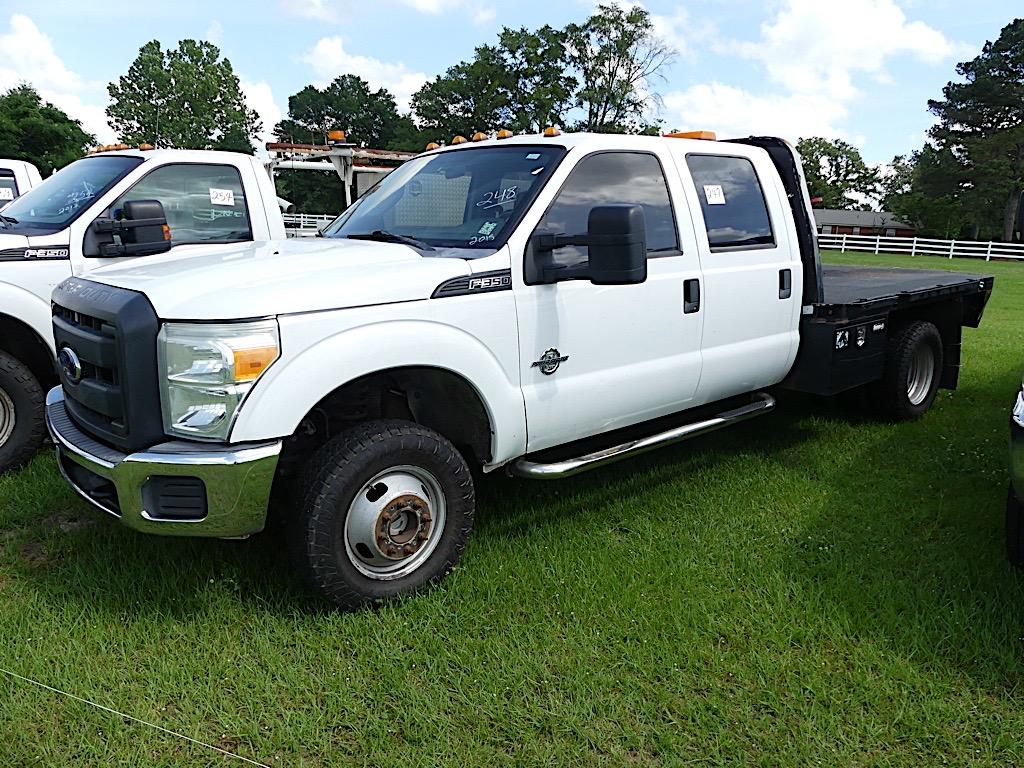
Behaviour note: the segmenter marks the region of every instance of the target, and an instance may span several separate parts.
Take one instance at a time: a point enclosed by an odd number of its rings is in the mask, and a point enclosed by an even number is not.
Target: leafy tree
[[[940,147],[947,148],[963,160],[970,173],[971,181],[975,188],[998,192],[997,204],[1002,212],[1001,237],[1007,241],[1012,239],[1016,217],[1024,185],[1024,18],[1019,18],[1004,27],[995,42],[986,42],[980,54],[972,60],[958,64],[956,71],[966,82],[949,82],[943,89],[943,100],[929,100],[929,110],[940,119],[930,134]]]
[[[344,207],[345,196],[343,180],[333,171],[285,170],[275,173],[275,183],[277,194],[295,205],[295,212],[312,214],[339,213]]]
[[[879,180],[877,171],[867,166],[857,148],[844,141],[813,137],[799,140],[796,148],[801,156],[811,197],[822,197],[822,207],[834,209],[863,210],[867,207],[862,201],[858,201],[854,195],[869,197],[879,193]]]
[[[81,123],[51,104],[42,100],[37,91],[30,85],[22,84],[0,95],[0,156],[31,162],[45,175],[81,157],[91,144],[95,144],[95,138],[83,130]]]
[[[522,28],[515,30],[504,27],[499,35],[497,54],[503,74],[500,81],[508,113],[502,124],[514,131],[539,132],[546,126],[562,124],[565,112],[571,107],[577,80],[567,72],[566,32],[546,25],[535,32]]]
[[[423,127],[433,132],[437,140],[447,140],[456,135],[468,136],[477,131],[486,131],[511,121],[512,115],[507,86],[509,75],[504,69],[501,53],[496,46],[484,45],[477,48],[472,61],[458,63],[423,86],[412,96],[412,106]]]
[[[578,73],[580,86],[575,95],[575,105],[587,114],[575,127],[580,130],[610,132],[648,132],[651,128],[645,118],[652,108],[660,106],[660,98],[653,88],[654,80],[663,79],[662,69],[674,59],[675,51],[655,34],[651,14],[639,5],[624,9],[616,4],[600,4],[595,13],[582,24],[570,24],[565,31],[569,65]]]
[[[338,77],[324,89],[309,85],[290,97],[288,118],[277,124],[273,132],[282,140],[297,143],[324,144],[329,130],[344,130],[349,141],[376,148],[394,148],[394,142],[408,143],[414,133],[411,117],[399,115],[394,96],[384,88],[373,91],[365,80],[353,74],[345,74]]]
[[[221,57],[219,49],[208,41],[182,40],[176,49],[164,51],[157,40],[146,43],[126,74],[107,86],[111,101],[106,111],[111,125],[123,141],[128,144],[149,143],[163,147],[201,149],[228,149],[252,153],[252,139],[261,128],[257,114],[247,106],[237,77],[229,60]]]

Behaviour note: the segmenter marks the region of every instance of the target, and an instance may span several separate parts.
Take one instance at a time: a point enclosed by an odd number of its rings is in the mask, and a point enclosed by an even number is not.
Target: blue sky
[[[950,0],[717,0],[644,1],[662,35],[680,54],[654,87],[665,99],[660,115],[668,128],[717,130],[721,135],[773,133],[792,139],[809,135],[840,136],[859,146],[868,162],[879,163],[920,146],[932,121],[925,105],[954,74],[955,62],[970,58],[1023,8],[1017,3],[976,0],[968,5]],[[472,54],[474,46],[493,40],[501,26],[562,25],[585,18],[596,4],[579,0],[555,3],[532,0],[492,4],[467,0],[379,0],[371,4],[342,0],[304,0],[251,2],[183,0],[132,5],[108,0],[6,0],[0,4],[0,89],[28,80],[103,140],[114,140],[105,124],[106,83],[125,72],[142,44],[156,37],[167,47],[186,37],[210,39],[232,60],[251,105],[260,113],[267,130],[286,110],[288,96],[311,82],[322,84],[347,71],[392,90],[402,104],[422,82]]]

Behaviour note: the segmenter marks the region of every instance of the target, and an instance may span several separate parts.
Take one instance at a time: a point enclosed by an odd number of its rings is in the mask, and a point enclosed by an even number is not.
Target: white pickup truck
[[[231,243],[282,238],[285,232],[272,182],[259,160],[239,153],[169,150],[98,151],[67,166],[40,184],[18,186],[20,196],[0,211],[0,473],[31,458],[45,436],[43,411],[45,390],[57,383],[56,355],[51,328],[51,294],[55,286],[67,277],[133,257],[164,252],[187,256],[218,252]],[[139,226],[139,217],[150,215],[167,223]],[[3,193],[3,164],[0,160],[0,189]],[[140,207],[142,201],[160,204]]]
[[[393,172],[334,223],[322,239],[221,246],[201,255],[161,256],[98,270],[63,282],[54,292],[53,318],[62,385],[48,393],[47,417],[63,474],[82,496],[133,529],[157,534],[240,537],[263,530],[272,496],[281,501],[299,567],[324,597],[347,609],[416,590],[444,576],[456,562],[473,527],[474,467],[535,479],[560,478],[770,412],[775,387],[827,394],[867,385],[882,412],[895,419],[918,417],[932,405],[937,387],[956,387],[962,326],[978,326],[993,279],[949,273],[821,266],[800,160],[788,143],[771,138],[718,141],[676,137],[561,135],[551,129],[543,135],[461,142],[425,153]]]

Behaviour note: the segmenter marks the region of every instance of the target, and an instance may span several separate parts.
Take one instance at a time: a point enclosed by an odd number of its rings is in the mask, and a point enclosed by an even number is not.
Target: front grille
[[[68,349],[80,366],[80,376],[73,377],[63,366],[58,366],[69,415],[80,428],[100,441],[128,452],[150,447],[162,437],[156,357],[157,316],[145,296],[139,293],[71,277],[58,286],[53,295],[53,329],[59,361],[63,348]]]

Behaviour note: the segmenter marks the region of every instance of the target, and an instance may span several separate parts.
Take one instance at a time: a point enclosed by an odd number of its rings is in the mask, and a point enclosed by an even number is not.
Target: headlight
[[[161,398],[164,427],[167,434],[196,439],[226,441],[239,406],[255,382],[280,354],[279,331],[276,319],[254,322],[201,324],[187,323],[165,323],[158,337],[158,356],[163,378],[161,384]]]

